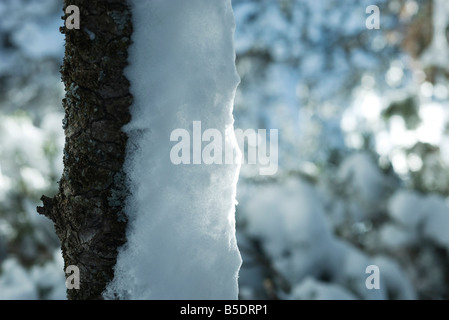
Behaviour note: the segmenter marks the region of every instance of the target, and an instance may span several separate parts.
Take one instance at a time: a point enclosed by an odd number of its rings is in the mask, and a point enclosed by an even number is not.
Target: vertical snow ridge
[[[125,73],[130,81],[134,102],[131,110],[132,120],[124,129],[129,137],[125,165],[132,192],[125,209],[129,219],[127,234],[128,243],[120,250],[115,270],[115,277],[104,293],[104,298],[137,299],[238,299],[238,275],[241,259],[237,246],[235,232],[235,208],[236,186],[240,168],[238,147],[234,135],[232,110],[236,88],[240,80],[236,70],[233,36],[235,24],[230,0],[154,0],[150,1],[131,1],[134,27],[133,42],[129,54],[129,65]],[[234,151],[234,163],[223,165],[187,164],[173,165],[170,159],[170,150],[175,143],[170,141],[170,132],[179,128],[187,130],[193,138],[193,121],[201,121],[202,131],[211,128],[217,129],[223,135],[225,147]]]

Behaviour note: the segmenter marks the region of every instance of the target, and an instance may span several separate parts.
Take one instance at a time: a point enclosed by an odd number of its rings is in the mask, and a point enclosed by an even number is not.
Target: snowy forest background
[[[444,0],[233,0],[236,27],[235,40],[238,71],[241,77],[234,108],[235,127],[243,129],[279,129],[279,170],[275,176],[259,176],[257,168],[251,165],[242,166],[237,192],[237,240],[243,260],[239,281],[240,299],[449,299],[449,95],[449,3]],[[55,194],[62,167],[63,132],[62,127],[63,112],[61,103],[64,93],[59,71],[64,51],[64,37],[60,34],[62,3],[58,0],[1,0],[0,5],[0,299],[64,299],[66,290],[62,259],[52,222],[36,213],[41,194]],[[365,8],[370,5],[378,5],[381,12],[381,30],[367,30]],[[381,290],[367,290],[365,267],[373,264],[380,267]]]

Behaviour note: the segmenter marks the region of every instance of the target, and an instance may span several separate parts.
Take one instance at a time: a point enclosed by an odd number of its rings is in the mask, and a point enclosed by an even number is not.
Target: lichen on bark
[[[61,26],[61,31],[66,36],[65,55],[61,71],[66,93],[63,103],[65,114],[63,125],[66,137],[64,151],[64,170],[59,183],[59,191],[54,198],[42,196],[43,206],[37,208],[38,212],[47,216],[54,222],[56,232],[60,240],[65,266],[76,265],[80,271],[80,290],[72,289],[67,291],[68,299],[101,299],[104,288],[113,278],[118,248],[126,242],[126,215],[122,210],[128,191],[126,187],[126,176],[123,170],[127,137],[121,129],[130,119],[129,109],[132,102],[132,97],[129,91],[129,82],[124,75],[132,32],[131,13],[127,0],[64,0],[64,9],[69,5],[77,5],[80,10],[80,29],[67,29]],[[62,19],[67,19],[68,13]]]

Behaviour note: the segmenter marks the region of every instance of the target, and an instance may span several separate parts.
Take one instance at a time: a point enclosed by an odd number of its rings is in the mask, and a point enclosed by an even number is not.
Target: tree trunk
[[[116,263],[118,249],[126,240],[126,215],[122,210],[127,194],[125,183],[126,178],[122,168],[125,156],[127,137],[120,129],[130,120],[129,108],[132,102],[132,97],[129,91],[129,82],[122,73],[127,64],[127,51],[130,44],[132,31],[131,12],[126,0],[64,0],[64,8],[74,4],[80,8],[80,29],[69,29],[62,27],[61,32],[66,34],[65,55],[61,72],[66,92],[63,102],[65,113],[63,124],[66,138],[64,152],[64,171],[59,183],[59,193],[53,198],[42,196],[44,206],[37,208],[38,212],[53,220],[56,232],[61,242],[63,256],[66,269],[70,265],[78,266],[80,273],[80,288],[67,290],[68,299],[101,299],[103,291],[114,275],[113,267]],[[70,15],[66,13],[64,20]]]

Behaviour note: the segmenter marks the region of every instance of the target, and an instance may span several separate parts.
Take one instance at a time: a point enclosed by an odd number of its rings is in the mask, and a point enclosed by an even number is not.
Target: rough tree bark
[[[127,191],[124,186],[125,177],[122,167],[124,161],[127,136],[120,130],[130,119],[129,108],[132,102],[132,97],[129,91],[129,82],[122,73],[127,64],[127,54],[132,32],[131,13],[126,0],[64,0],[64,9],[71,4],[79,7],[81,26],[79,30],[62,27],[61,32],[66,34],[65,55],[61,72],[66,92],[63,102],[65,113],[63,124],[66,138],[64,152],[64,171],[59,183],[59,191],[54,198],[42,197],[43,207],[38,207],[37,211],[54,221],[56,232],[61,242],[65,268],[70,265],[78,266],[80,273],[80,289],[67,290],[68,299],[100,299],[106,284],[113,279],[113,268],[116,262],[117,250],[125,241],[126,216],[122,210]],[[64,20],[70,15],[66,13]]]

